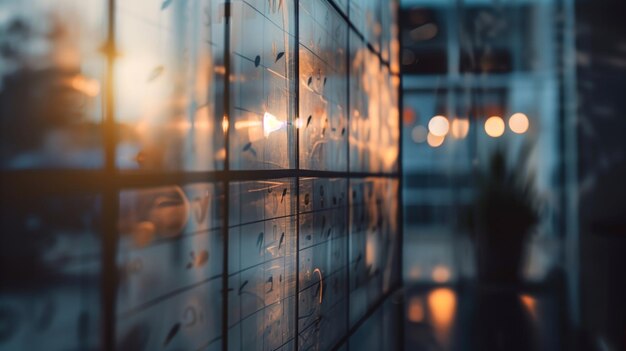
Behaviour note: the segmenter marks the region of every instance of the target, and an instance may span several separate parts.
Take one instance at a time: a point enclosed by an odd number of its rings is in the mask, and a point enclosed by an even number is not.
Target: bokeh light
[[[493,116],[488,118],[485,122],[484,128],[486,133],[491,137],[496,138],[502,136],[505,130],[505,124],[502,118],[498,116]]]
[[[412,129],[411,136],[412,140],[416,143],[422,143],[426,141],[428,133],[427,129],[423,126],[419,125]]]
[[[438,114],[437,116],[432,117],[428,124],[428,128],[430,133],[436,136],[443,137],[449,132],[449,123],[447,118]]]
[[[448,267],[442,265],[438,265],[433,268],[432,273],[432,278],[434,282],[439,283],[445,283],[449,281],[451,273]]]
[[[409,305],[407,313],[407,318],[410,322],[417,323],[424,321],[424,305],[423,301],[421,297],[412,297],[409,301]]]
[[[522,134],[526,132],[528,130],[529,126],[529,120],[527,116],[523,113],[514,113],[509,119],[508,123],[511,130],[512,131],[517,134]]]
[[[470,119],[460,118],[454,118],[451,123],[451,128],[450,126],[452,136],[457,139],[464,139],[468,134],[470,125],[469,120]]]
[[[442,145],[445,139],[445,137],[443,136],[438,136],[431,134],[433,133],[428,133],[427,137],[427,141],[428,145],[434,148],[438,147]]]

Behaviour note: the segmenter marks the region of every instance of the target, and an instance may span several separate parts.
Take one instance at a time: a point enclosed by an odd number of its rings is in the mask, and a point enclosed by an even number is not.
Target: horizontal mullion
[[[89,192],[102,192],[106,187],[107,182],[120,189],[133,188],[155,187],[176,184],[183,184],[205,182],[225,182],[248,181],[298,177],[303,178],[399,178],[398,173],[379,173],[311,170],[293,169],[277,169],[275,170],[249,170],[173,172],[144,172],[122,171],[110,174],[103,170],[28,170],[6,171],[0,172],[0,187],[3,196],[20,195],[33,195],[68,192],[72,193]]]

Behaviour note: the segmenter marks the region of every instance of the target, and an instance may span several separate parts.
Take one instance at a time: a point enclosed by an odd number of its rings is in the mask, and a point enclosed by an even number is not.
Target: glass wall
[[[400,167],[399,48],[395,1],[132,0],[27,0],[0,3],[0,159],[2,207],[0,246],[0,350],[34,349],[177,350],[362,350],[359,330],[385,327],[372,336],[378,349],[397,344],[400,331],[387,321],[398,318],[397,301],[390,298],[401,287]]]

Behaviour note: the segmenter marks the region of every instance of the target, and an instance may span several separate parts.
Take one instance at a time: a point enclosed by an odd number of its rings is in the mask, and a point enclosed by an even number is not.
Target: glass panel
[[[224,11],[219,2],[207,0],[191,1],[164,1],[139,0],[119,2],[116,7],[117,33],[119,56],[116,61],[115,76],[116,117],[118,125],[117,165],[123,169],[213,170],[222,168],[224,160],[222,125],[223,115],[223,82],[225,70],[223,62],[224,40]]]
[[[233,183],[230,188],[231,209],[229,237],[229,348],[236,350],[273,350],[290,345],[294,337],[295,327],[296,232],[294,212],[295,208],[295,185],[293,179],[272,181],[247,182]]]
[[[100,229],[100,199],[94,195],[78,195],[12,199],[4,198],[0,219],[0,264],[2,268],[2,282],[0,292],[0,350],[96,350],[100,344],[100,291],[101,267],[99,227]]]
[[[300,54],[299,58],[300,64],[299,82],[300,86],[300,108],[298,125],[300,136],[300,167],[306,169],[345,171],[347,166],[347,103],[346,48],[347,25],[331,5],[320,2],[300,1]]]
[[[101,93],[104,74],[104,57],[99,50],[105,40],[105,0],[23,0],[0,3],[0,82],[0,168],[18,169],[41,168],[99,168],[103,164],[101,128],[102,97]]]
[[[295,113],[294,76],[294,8],[292,3],[287,1],[258,1],[232,1],[232,10],[231,41],[231,61],[232,73],[230,78],[232,99],[230,117],[229,157],[231,169],[264,169],[293,168],[295,152],[294,142],[295,138],[293,121]]]
[[[120,194],[120,226],[121,233],[118,257],[120,272],[117,302],[117,342],[120,349],[155,349],[163,346],[194,349],[220,343],[222,314],[221,298],[223,263],[223,246],[221,222],[218,216],[223,200],[218,186],[206,183],[199,183],[181,187],[175,186],[125,191]]]
[[[398,183],[397,179],[375,178],[368,178],[361,180],[351,180],[350,187],[351,200],[350,207],[350,319],[351,326],[360,319],[375,302],[400,281],[398,273],[400,263],[399,259],[398,222],[398,209],[397,205]]]
[[[401,306],[392,297],[384,302],[376,311],[350,338],[350,350],[366,351],[389,350],[401,350],[403,341],[399,332],[403,326],[398,325],[402,322],[403,314]]]
[[[300,282],[298,319],[299,323],[299,349],[332,349],[347,331],[347,248],[347,199],[346,195],[347,179],[305,179],[300,181],[300,239],[299,278]]]
[[[399,124],[398,93],[399,79],[390,77],[388,68],[380,63],[376,55],[359,39],[357,35],[351,32],[350,43],[351,60],[350,73],[350,171],[365,172],[393,172],[397,170],[399,147]]]

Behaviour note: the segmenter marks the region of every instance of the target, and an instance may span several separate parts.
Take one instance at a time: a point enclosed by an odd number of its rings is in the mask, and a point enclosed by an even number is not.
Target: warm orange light
[[[224,66],[219,65],[214,67],[214,72],[220,75],[224,75],[226,71]]]
[[[527,310],[533,318],[536,318],[536,303],[537,303],[536,299],[531,296],[527,294],[522,294],[521,296],[520,294],[520,299],[523,304]]]
[[[415,265],[416,266],[411,267],[409,275],[411,279],[417,279],[419,278],[421,274],[421,270],[419,266]]]
[[[445,266],[441,265],[438,265],[433,268],[432,275],[432,280],[438,283],[444,283],[448,281],[449,281],[451,274],[449,268]]]
[[[426,141],[428,133],[427,129],[423,126],[419,125],[412,129],[411,135],[412,139],[415,143],[422,143]]]
[[[410,107],[404,107],[402,115],[403,119],[403,123],[406,125],[409,125],[415,121],[415,117],[416,117],[414,109]]]
[[[100,92],[100,85],[98,81],[94,79],[90,79],[82,75],[76,75],[71,81],[71,86],[78,91],[90,97],[96,97]]]
[[[442,341],[446,340],[454,318],[456,306],[456,297],[454,292],[448,288],[439,288],[432,291],[427,297],[428,305],[432,319],[432,323],[435,329],[436,333]]]
[[[227,117],[223,115],[222,126],[223,131],[225,134],[229,127],[229,121]]]
[[[185,119],[184,119],[175,123],[174,127],[180,131],[180,132],[185,133],[189,131],[191,127],[191,122]]]
[[[323,277],[320,269],[319,268],[315,268],[314,273],[317,273],[319,276],[320,281],[319,296],[319,303],[321,304],[323,300]]]
[[[429,132],[435,136],[443,137],[446,136],[449,131],[449,123],[447,118],[440,115],[438,115],[431,118],[428,125]]]
[[[508,123],[511,130],[512,131],[517,134],[522,134],[526,132],[528,130],[529,126],[529,120],[527,116],[523,113],[514,113],[509,119]]]
[[[194,127],[199,130],[207,131],[211,129],[211,124],[209,120],[208,119],[209,113],[209,109],[206,105],[196,110],[195,116],[194,119]]]
[[[412,297],[409,301],[408,309],[407,314],[407,318],[410,322],[417,323],[422,322],[424,318],[424,305],[422,299],[419,297]]]
[[[498,116],[493,116],[488,118],[485,122],[484,128],[486,133],[491,137],[496,138],[502,136],[505,130],[505,124],[502,118]]]
[[[253,120],[245,120],[241,121],[236,121],[233,127],[237,130],[244,129],[244,128],[261,127],[263,123],[261,121]]]
[[[470,124],[468,119],[460,118],[454,118],[451,123],[451,133],[454,138],[459,139],[463,139],[468,135]]]
[[[264,112],[263,122],[263,126],[264,136],[267,137],[273,132],[280,130],[284,125],[285,127],[285,122],[283,122],[277,119],[277,117],[268,112]]]
[[[436,136],[431,133],[428,133],[427,138],[427,142],[429,145],[430,146],[434,148],[438,147],[442,145],[445,139],[445,137],[443,136]]]
[[[296,118],[294,122],[293,123],[294,126],[299,129],[300,128],[302,127],[302,120],[300,118]]]

